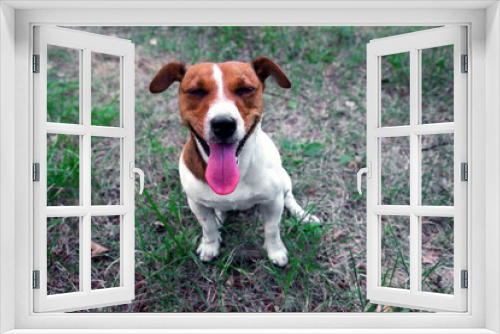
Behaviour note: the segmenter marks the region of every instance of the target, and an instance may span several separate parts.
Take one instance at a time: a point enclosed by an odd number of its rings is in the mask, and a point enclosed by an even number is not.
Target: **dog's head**
[[[239,180],[239,172],[236,159],[247,139],[251,136],[262,117],[263,107],[263,92],[265,85],[265,81],[269,76],[273,77],[281,88],[291,88],[291,82],[275,62],[265,57],[259,57],[248,63],[235,62],[217,63],[201,63],[188,68],[182,63],[178,62],[170,63],[161,68],[150,84],[150,92],[155,93],[160,93],[164,91],[174,82],[180,82],[179,91],[179,103],[180,115],[183,123],[190,131],[208,157],[208,162],[205,175],[210,187],[218,194],[228,194],[234,191]]]

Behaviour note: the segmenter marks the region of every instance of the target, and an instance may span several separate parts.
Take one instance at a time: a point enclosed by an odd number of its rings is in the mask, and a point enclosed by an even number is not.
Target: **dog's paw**
[[[211,243],[205,243],[203,240],[202,242],[197,249],[197,253],[202,261],[207,262],[218,256],[220,252],[220,242],[216,241],[215,241]]]
[[[307,224],[311,223],[315,223],[317,224],[321,223],[320,219],[314,215],[310,214],[306,214],[303,219],[303,223]]]
[[[287,251],[284,245],[279,245],[281,246],[267,247],[266,246],[269,259],[276,265],[280,267],[284,267],[288,262],[288,256]]]

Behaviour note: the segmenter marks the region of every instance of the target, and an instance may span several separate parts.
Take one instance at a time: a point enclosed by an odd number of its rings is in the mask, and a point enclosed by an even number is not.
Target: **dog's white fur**
[[[292,193],[292,186],[290,177],[282,166],[278,150],[267,134],[263,132],[259,123],[256,127],[254,133],[248,138],[241,151],[238,158],[238,164],[240,175],[239,183],[233,193],[222,196],[215,193],[208,184],[197,179],[186,166],[181,155],[180,164],[180,172],[181,182],[187,195],[189,205],[202,227],[203,231],[202,241],[197,251],[202,261],[210,261],[219,254],[221,238],[219,228],[226,218],[228,210],[245,210],[260,204],[262,208],[262,215],[265,231],[265,247],[272,262],[279,266],[285,266],[288,261],[287,251],[280,237],[279,226],[284,206],[297,217],[305,222],[320,222],[317,217],[307,214],[297,203]],[[222,74],[218,66],[214,65],[213,76],[218,86],[218,97],[211,106],[204,121],[206,132],[209,127],[209,122],[212,117],[223,114],[232,115],[237,121],[237,128],[235,141],[239,142],[244,137],[244,123],[234,103],[224,97]],[[198,148],[204,160],[208,163],[208,159],[199,142],[197,142]],[[210,138],[210,133],[206,133],[206,138]]]

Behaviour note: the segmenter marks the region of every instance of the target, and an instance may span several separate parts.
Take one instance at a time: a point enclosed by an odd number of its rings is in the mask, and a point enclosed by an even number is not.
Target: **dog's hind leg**
[[[202,241],[197,250],[198,255],[202,261],[210,261],[220,253],[220,246],[221,238],[219,229],[220,225],[218,223],[214,210],[204,206],[192,200],[188,196],[188,203],[193,213],[194,213],[202,227],[203,233]]]
[[[264,247],[267,251],[270,260],[276,265],[282,267],[288,263],[287,251],[281,239],[279,227],[283,210],[283,197],[279,197],[275,200],[267,202],[269,203],[262,204],[262,218],[264,223],[265,239]]]
[[[319,218],[304,211],[302,207],[297,203],[293,195],[292,190],[292,186],[291,179],[285,169],[282,169],[283,173],[283,178],[285,187],[284,188],[284,192],[285,196],[284,201],[284,205],[290,212],[294,216],[298,219],[305,223],[320,223]]]

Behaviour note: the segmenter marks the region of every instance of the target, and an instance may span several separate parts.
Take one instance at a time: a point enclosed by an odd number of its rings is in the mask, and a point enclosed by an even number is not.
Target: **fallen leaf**
[[[92,241],[91,242],[91,257],[94,257],[101,254],[108,252],[110,250],[105,247]]]
[[[431,264],[435,264],[439,261],[440,257],[440,253],[435,251],[430,250],[426,250],[428,251],[423,252],[422,257],[422,262],[424,263]]]

